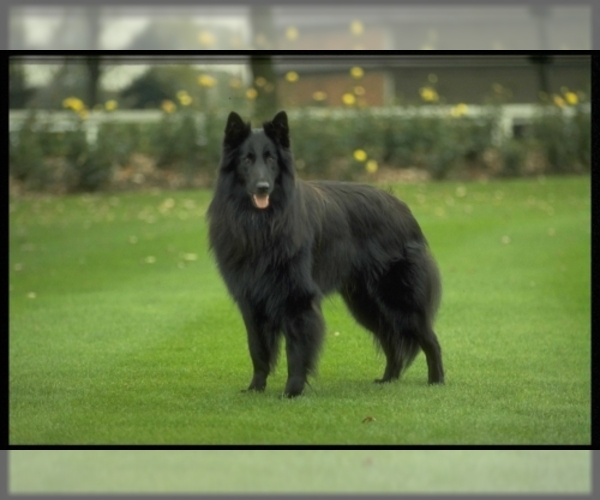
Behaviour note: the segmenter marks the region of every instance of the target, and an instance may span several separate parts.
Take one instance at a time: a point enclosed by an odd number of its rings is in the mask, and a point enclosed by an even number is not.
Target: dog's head
[[[237,178],[244,186],[255,208],[265,211],[271,204],[271,198],[278,185],[282,183],[282,175],[289,174],[293,177],[293,162],[290,152],[289,130],[286,112],[281,111],[270,121],[263,123],[263,129],[251,129],[250,123],[244,123],[238,113],[230,112],[225,129],[224,144],[225,160],[222,167],[234,172]]]

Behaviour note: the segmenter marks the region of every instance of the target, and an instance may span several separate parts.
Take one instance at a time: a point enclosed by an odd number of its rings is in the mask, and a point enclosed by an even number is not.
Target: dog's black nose
[[[256,185],[256,189],[258,193],[268,193],[270,186],[270,184],[268,182],[264,181],[258,181]]]

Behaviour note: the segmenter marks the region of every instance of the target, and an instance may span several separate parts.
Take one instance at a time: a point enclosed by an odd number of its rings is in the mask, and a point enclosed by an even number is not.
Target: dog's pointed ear
[[[249,123],[244,123],[241,117],[236,112],[231,112],[228,117],[227,123],[225,129],[224,144],[231,147],[236,147],[247,138],[251,131]]]
[[[273,139],[278,141],[283,148],[289,148],[290,144],[289,137],[289,129],[287,115],[285,111],[280,111],[275,116],[272,121],[263,123],[263,128],[266,134]]]

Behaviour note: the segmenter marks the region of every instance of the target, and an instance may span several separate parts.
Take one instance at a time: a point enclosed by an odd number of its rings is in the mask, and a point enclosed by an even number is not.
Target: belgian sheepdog
[[[253,129],[234,112],[228,116],[214,197],[208,209],[209,241],[220,272],[244,319],[253,369],[253,377],[247,390],[264,391],[269,374],[277,360],[280,337],[284,335],[288,366],[288,376],[284,394],[291,398],[302,393],[309,374],[314,372],[325,329],[320,303],[325,295],[338,290],[356,320],[374,335],[386,356],[386,366],[382,377],[374,382],[382,383],[397,379],[422,349],[426,356],[429,384],[441,384],[444,380],[441,349],[432,326],[441,295],[440,275],[421,229],[406,204],[390,194],[366,185],[341,182],[306,182],[296,178],[290,143],[287,115],[282,111],[260,129]]]

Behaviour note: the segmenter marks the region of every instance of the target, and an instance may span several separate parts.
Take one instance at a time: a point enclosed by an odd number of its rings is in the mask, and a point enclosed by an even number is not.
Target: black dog
[[[277,360],[281,335],[285,336],[288,370],[285,394],[290,397],[301,395],[309,373],[314,371],[325,328],[320,306],[323,296],[334,291],[339,291],[356,320],[373,333],[385,353],[387,362],[383,377],[375,382],[387,382],[398,378],[422,348],[427,358],[429,384],[444,382],[440,345],[431,326],[442,294],[439,273],[420,228],[407,206],[392,195],[369,186],[342,182],[306,182],[296,179],[290,146],[287,114],[280,112],[260,129],[253,130],[233,111],[228,117],[215,194],[208,210],[210,244],[222,276],[244,319],[254,371],[248,390],[264,391],[267,377]]]

